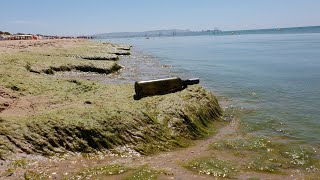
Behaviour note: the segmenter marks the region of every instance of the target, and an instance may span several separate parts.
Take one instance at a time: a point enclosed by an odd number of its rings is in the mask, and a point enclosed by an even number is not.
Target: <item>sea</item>
[[[215,94],[222,101],[228,102],[224,109],[240,119],[243,130],[262,136],[287,138],[297,141],[320,145],[320,33],[274,34],[253,34],[213,36],[215,35],[192,36],[152,37],[117,38],[98,40],[124,44],[133,45],[133,55],[123,61],[125,68],[132,71],[130,79],[141,80],[178,76],[184,79],[196,77],[200,79],[201,85]],[[134,72],[141,74],[133,76]]]

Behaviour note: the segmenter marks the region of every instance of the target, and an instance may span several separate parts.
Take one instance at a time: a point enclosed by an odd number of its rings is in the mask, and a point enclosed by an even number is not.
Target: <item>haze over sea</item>
[[[117,39],[107,39],[110,41],[131,44],[136,48],[159,59],[162,64],[171,65],[174,72],[184,78],[199,77],[202,85],[211,90],[223,99],[227,99],[232,104],[227,107],[239,116],[246,130],[268,136],[289,137],[304,142],[320,144],[320,123],[319,119],[320,111],[320,33],[306,33],[304,34],[272,34],[217,36],[160,37],[156,37],[148,39],[143,38]]]

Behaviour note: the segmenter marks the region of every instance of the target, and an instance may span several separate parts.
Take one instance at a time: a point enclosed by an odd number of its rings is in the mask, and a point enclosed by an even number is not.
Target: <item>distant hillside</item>
[[[309,26],[305,27],[298,27],[280,28],[265,29],[247,30],[229,31],[224,31],[223,34],[225,35],[244,34],[288,34],[307,33],[320,33],[320,26]]]
[[[226,31],[222,31],[218,29],[210,30],[197,31],[183,30],[176,29],[166,30],[144,31],[146,32],[121,32],[107,33],[99,34],[92,36],[95,38],[119,38],[140,37],[147,37],[168,36],[190,36],[211,35],[233,35],[254,34],[284,34],[305,33],[320,33],[320,26],[310,26],[306,27],[298,27],[282,28],[262,29],[246,30]]]
[[[185,33],[189,33],[193,31],[187,30],[171,29],[169,30],[158,30],[139,32],[120,32],[106,33],[94,35],[94,37],[99,38],[112,38],[129,37],[146,37],[163,36],[173,36],[177,34]]]

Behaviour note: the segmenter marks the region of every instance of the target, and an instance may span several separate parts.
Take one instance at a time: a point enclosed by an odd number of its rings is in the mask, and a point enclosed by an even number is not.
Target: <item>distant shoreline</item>
[[[105,33],[101,34],[93,35],[93,38],[97,39],[114,38],[121,38],[144,37],[159,37],[182,36],[201,36],[210,35],[217,36],[234,35],[257,34],[288,34],[311,33],[320,33],[320,26],[307,26],[305,27],[297,27],[281,28],[259,29],[244,30],[224,31],[217,28],[210,30],[195,31],[185,30],[171,29],[173,30],[157,30],[153,31],[135,32],[123,32]]]

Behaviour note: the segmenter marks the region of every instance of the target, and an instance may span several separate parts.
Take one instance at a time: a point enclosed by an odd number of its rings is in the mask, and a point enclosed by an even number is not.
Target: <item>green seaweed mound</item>
[[[52,155],[56,153],[73,152],[93,152],[97,150],[114,149],[120,146],[124,146],[143,154],[148,154],[180,147],[186,146],[189,140],[203,137],[210,133],[212,122],[220,118],[221,112],[217,99],[209,92],[198,86],[191,87],[179,92],[162,96],[148,97],[136,102],[132,97],[133,93],[131,85],[113,85],[117,87],[110,88],[114,93],[107,92],[104,97],[102,94],[97,97],[88,97],[87,103],[79,104],[43,113],[37,114],[14,121],[2,119],[0,123],[1,135],[0,149],[14,152],[39,153],[45,155]]]
[[[87,41],[39,41],[31,44],[17,43],[12,50],[9,45],[0,56],[0,121],[0,159],[5,159],[7,154],[23,153],[32,154],[53,155],[58,153],[75,152],[91,152],[109,150],[118,152],[123,149],[143,154],[149,154],[159,151],[163,151],[188,145],[191,140],[206,136],[212,132],[212,122],[220,118],[222,112],[214,95],[199,86],[191,86],[180,92],[159,96],[148,97],[137,101],[133,100],[134,89],[132,84],[105,84],[83,79],[61,78],[52,75],[56,72],[74,71],[78,73],[100,73],[107,74],[115,72],[121,68],[118,62],[102,60],[88,60],[76,57],[80,56],[97,57],[107,56],[113,57],[114,53],[125,51],[116,45],[99,43]]]

